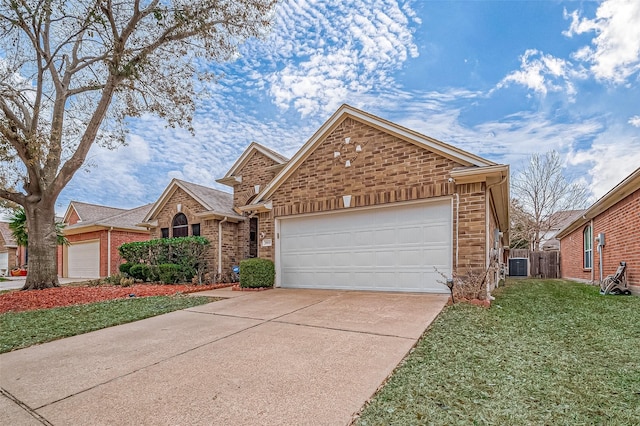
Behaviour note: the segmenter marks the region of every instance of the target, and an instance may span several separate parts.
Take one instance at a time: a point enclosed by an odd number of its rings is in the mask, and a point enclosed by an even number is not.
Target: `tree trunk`
[[[55,202],[47,202],[45,198],[34,203],[28,202],[23,206],[25,210],[28,238],[28,270],[26,282],[22,290],[29,290],[50,288],[59,286],[57,267],[57,238],[55,222],[55,210],[54,206]]]

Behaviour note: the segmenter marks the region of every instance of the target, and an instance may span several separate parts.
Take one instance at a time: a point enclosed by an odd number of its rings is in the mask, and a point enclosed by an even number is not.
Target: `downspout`
[[[221,276],[222,272],[222,225],[223,223],[228,221],[228,217],[224,217],[224,219],[220,221],[219,220],[218,237],[218,275]]]
[[[113,229],[113,227],[109,227],[111,228],[108,231],[108,237],[107,258],[107,277],[111,277],[111,233]]]
[[[489,246],[489,232],[490,222],[489,218],[490,210],[490,198],[487,198],[486,207],[486,214],[485,218],[486,224],[485,238],[486,244],[485,242],[487,257],[487,268],[489,267],[491,260],[491,249]],[[486,193],[491,197],[490,191],[492,188],[505,183],[508,176],[507,173],[500,181],[490,185],[487,185],[486,189]],[[496,299],[490,294],[490,283],[488,279],[486,283],[486,288],[487,296],[488,300],[492,300]],[[499,224],[497,224],[498,228],[499,230]],[[496,283],[497,286],[497,280]]]
[[[594,283],[595,283],[595,269],[593,263],[594,259],[593,258],[593,253],[592,256],[591,263],[592,261],[591,270],[591,282]],[[591,244],[593,245],[594,240],[594,236],[593,219],[590,220],[591,238]]]

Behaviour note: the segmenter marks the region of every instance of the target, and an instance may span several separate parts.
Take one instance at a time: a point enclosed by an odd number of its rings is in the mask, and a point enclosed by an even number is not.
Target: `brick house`
[[[502,248],[508,245],[509,167],[492,162],[344,104],[320,128],[290,160],[253,142],[219,182],[233,188],[233,195],[174,179],[144,220],[154,237],[201,234],[213,242],[208,261],[223,274],[243,258],[256,256],[273,260],[276,266],[276,285],[283,287],[351,289],[389,291],[448,292],[443,277],[484,272],[494,260],[502,262]],[[488,292],[495,284],[499,275],[494,271],[484,283]]]
[[[121,260],[117,249],[122,243],[149,240],[150,236],[148,229],[137,225],[144,217],[153,205],[149,204],[132,209],[122,209],[72,201],[67,209],[63,219],[65,226],[63,233],[68,240],[70,245],[58,247],[58,272],[61,277],[82,278],[95,278],[104,277],[119,273],[119,267]]]
[[[21,265],[18,253],[18,246],[9,227],[9,222],[0,222],[0,276],[8,275],[10,270]]]
[[[580,216],[558,233],[557,237],[560,241],[561,265],[561,274],[563,278],[598,284],[602,278],[615,273],[620,261],[627,262],[627,280],[633,293],[640,296],[640,167],[586,210]],[[598,237],[604,235],[604,245],[600,248]]]

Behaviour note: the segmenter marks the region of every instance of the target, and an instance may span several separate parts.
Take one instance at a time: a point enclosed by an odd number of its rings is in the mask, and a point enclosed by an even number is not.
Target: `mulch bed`
[[[138,284],[128,287],[106,285],[96,286],[65,286],[41,290],[14,291],[0,295],[0,313],[25,311],[91,303],[122,298],[173,295],[177,293],[190,293],[226,287],[231,284],[197,285],[171,285],[149,284]]]

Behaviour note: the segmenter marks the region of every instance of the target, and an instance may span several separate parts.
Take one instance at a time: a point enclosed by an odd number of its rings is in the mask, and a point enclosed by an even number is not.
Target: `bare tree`
[[[577,182],[568,182],[564,176],[562,164],[559,154],[555,151],[550,151],[543,155],[533,154],[530,158],[527,166],[518,172],[512,180],[511,194],[516,201],[512,203],[512,212],[522,213],[512,218],[512,225],[517,229],[522,239],[530,242],[531,249],[535,251],[539,250],[541,238],[547,233],[559,225],[567,217],[558,213],[583,208],[587,201],[588,195],[588,190],[584,185]]]
[[[150,112],[164,118],[169,124],[189,127],[195,103],[197,77],[206,83],[212,76],[207,72],[209,62],[232,59],[237,53],[237,47],[248,38],[262,36],[269,26],[276,0],[11,0],[0,4],[0,149],[0,197],[24,207],[29,235],[30,265],[25,290],[57,286],[55,204],[57,197],[83,163],[93,142],[113,149],[123,143],[126,135],[125,119]]]

